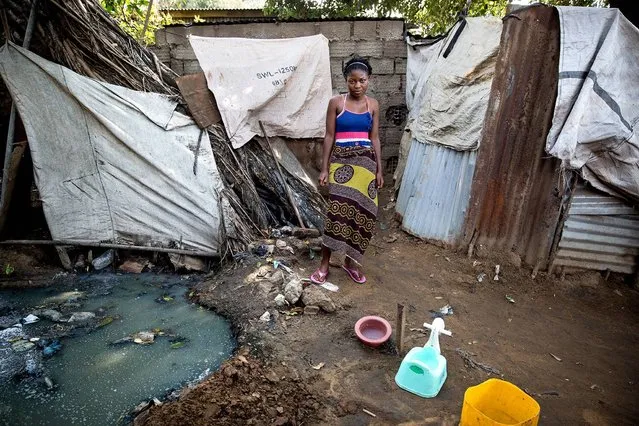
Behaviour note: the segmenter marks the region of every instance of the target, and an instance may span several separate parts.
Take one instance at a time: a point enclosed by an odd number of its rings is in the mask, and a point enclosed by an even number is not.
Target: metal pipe
[[[4,206],[6,199],[6,192],[8,181],[9,166],[13,149],[13,144],[15,133],[16,108],[14,103],[12,102],[6,143],[2,182],[0,196],[0,206]],[[34,0],[31,9],[24,38],[22,47],[28,49],[35,25],[36,13],[37,5],[39,0]]]
[[[218,253],[209,252],[205,251],[178,249],[162,247],[139,246],[123,244],[109,243],[81,240],[7,240],[3,241],[0,241],[0,245],[44,245],[67,246],[73,246],[96,247],[154,252],[171,253],[186,255],[206,257],[220,257]]]

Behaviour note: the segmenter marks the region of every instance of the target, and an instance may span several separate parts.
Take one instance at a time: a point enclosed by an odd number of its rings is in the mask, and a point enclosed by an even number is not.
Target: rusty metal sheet
[[[544,149],[546,137],[551,125],[557,90],[557,75],[559,56],[559,18],[553,7],[536,6],[520,10],[505,18],[496,70],[483,131],[471,195],[471,200],[464,233],[464,242],[471,250],[481,248],[492,254],[511,251],[517,253],[525,263],[544,270],[547,266],[553,241],[558,226],[563,191],[560,181],[560,162],[546,154]]]
[[[186,75],[177,79],[176,82],[180,91],[187,103],[188,107],[191,112],[194,119],[200,128],[206,128],[221,121],[221,116],[213,94],[208,88],[206,78],[204,73]]]

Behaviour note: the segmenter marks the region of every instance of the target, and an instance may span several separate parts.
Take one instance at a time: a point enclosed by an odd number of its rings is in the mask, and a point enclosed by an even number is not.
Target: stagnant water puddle
[[[59,338],[63,349],[42,361],[43,371],[39,376],[10,381],[0,386],[0,424],[15,425],[114,425],[126,421],[126,415],[140,402],[164,395],[217,369],[231,355],[235,343],[228,322],[209,311],[189,302],[185,296],[190,282],[178,276],[149,274],[133,275],[98,274],[80,277],[70,277],[46,289],[0,291],[0,297],[24,314],[48,307],[60,310],[67,318],[73,311],[92,312],[98,315],[92,324],[71,331],[71,336]],[[50,336],[58,330],[63,333],[68,324],[43,319],[34,324],[22,325],[27,337]],[[116,341],[141,331],[155,332],[154,343],[145,345],[129,342],[112,345]],[[54,385],[53,390],[49,388],[43,377],[48,377]],[[36,346],[30,351],[43,351]]]

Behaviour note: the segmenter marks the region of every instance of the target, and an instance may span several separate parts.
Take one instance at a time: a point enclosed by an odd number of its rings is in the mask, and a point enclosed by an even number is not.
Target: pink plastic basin
[[[392,329],[388,321],[378,316],[365,316],[358,320],[355,326],[355,332],[360,341],[369,346],[376,347],[384,343],[391,337]]]

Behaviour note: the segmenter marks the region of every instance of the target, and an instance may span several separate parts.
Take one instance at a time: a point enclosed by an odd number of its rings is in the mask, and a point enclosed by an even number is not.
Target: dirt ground
[[[517,267],[517,259],[490,258],[470,259],[465,255],[424,243],[401,232],[388,209],[382,211],[379,229],[366,256],[367,285],[355,285],[340,268],[331,267],[329,281],[339,286],[338,293],[328,293],[340,307],[334,314],[288,315],[275,311],[273,300],[279,287],[244,279],[258,268],[258,259],[250,258],[211,277],[198,287],[199,301],[231,319],[236,330],[240,347],[237,357],[194,389],[185,390],[179,400],[155,407],[136,420],[136,424],[339,424],[343,425],[428,424],[457,425],[466,388],[496,376],[466,365],[456,348],[470,353],[474,361],[493,367],[501,376],[534,396],[541,406],[540,425],[632,425],[639,416],[637,393],[639,340],[635,328],[639,318],[639,293],[618,277],[605,278],[596,272],[552,278],[540,272],[534,280],[529,269]],[[398,302],[410,306],[406,330],[420,328],[422,323],[432,321],[430,312],[450,303],[455,313],[444,320],[453,337],[441,336],[442,353],[448,360],[448,378],[437,398],[423,399],[399,389],[393,381],[401,360],[391,343],[377,349],[366,348],[356,338],[352,326],[363,315],[382,315],[394,325]],[[295,272],[307,277],[317,265],[318,259],[310,260],[307,251],[287,260]],[[428,336],[418,331],[408,331],[407,348],[424,344]],[[273,314],[269,324],[257,320],[267,309]],[[496,263],[501,265],[500,281],[492,280]],[[482,272],[488,275],[481,283],[476,278]],[[388,242],[394,234],[398,240]]]

